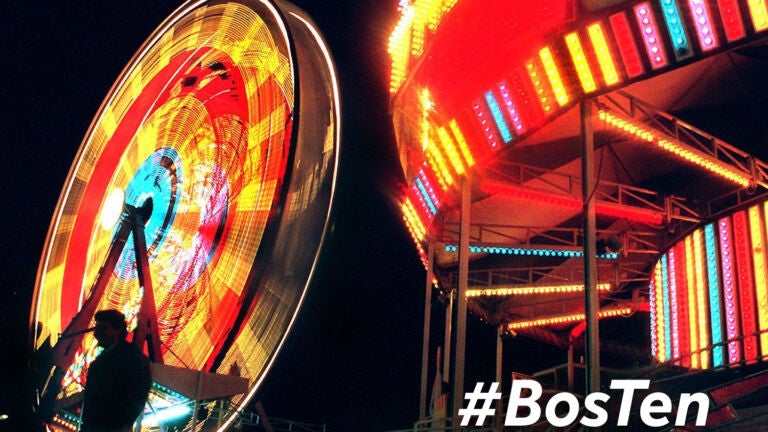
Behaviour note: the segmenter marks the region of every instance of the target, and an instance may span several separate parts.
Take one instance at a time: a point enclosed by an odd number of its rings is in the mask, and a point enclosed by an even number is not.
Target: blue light
[[[719,294],[720,290],[717,263],[714,226],[710,224],[705,227],[705,242],[707,261],[707,268],[710,303],[711,333],[713,347],[713,366],[718,367],[723,365],[723,345],[717,345],[723,342],[722,334],[721,315],[720,301]]]
[[[420,179],[421,178],[416,177],[415,181],[417,186],[419,190],[430,210],[432,214],[436,214],[437,210],[428,193],[427,192],[425,187]]]
[[[693,55],[682,21],[677,4],[674,0],[661,0],[660,5],[664,15],[666,25],[674,50],[674,55],[679,62]]]
[[[512,140],[512,136],[510,131],[504,119],[500,108],[498,103],[493,95],[490,91],[485,94],[485,99],[488,105],[491,112],[492,116],[504,142],[508,143]]]
[[[673,357],[671,339],[671,324],[670,301],[669,286],[668,271],[667,256],[666,254],[661,257],[662,281],[663,304],[664,308],[664,320],[665,326],[664,330],[665,334],[665,350],[668,359]]]
[[[526,256],[557,257],[574,258],[583,257],[583,252],[579,250],[553,249],[539,248],[513,248],[490,246],[469,246],[469,252],[474,253],[500,254]],[[605,259],[618,259],[618,253],[614,252],[609,252],[595,256],[598,258]],[[445,245],[445,252],[456,252],[458,249],[458,245]]]
[[[184,404],[180,404],[178,405],[174,405],[167,408],[160,409],[153,413],[144,417],[142,420],[142,426],[156,427],[163,423],[182,417],[188,416],[192,411],[188,405]]]

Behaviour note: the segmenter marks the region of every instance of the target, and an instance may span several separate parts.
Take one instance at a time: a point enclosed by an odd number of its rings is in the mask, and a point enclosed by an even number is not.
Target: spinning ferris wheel
[[[39,391],[42,409],[50,410],[50,428],[58,430],[75,429],[88,366],[100,350],[89,332],[95,311],[115,308],[126,314],[134,343],[139,344],[155,363],[153,386],[145,413],[144,429],[158,424],[162,413],[189,409],[191,400],[216,397],[235,408],[243,408],[252,398],[273,361],[295,317],[315,267],[327,227],[337,171],[339,138],[339,100],[334,68],[325,43],[307,16],[290,4],[272,0],[192,1],[181,6],[150,36],[118,78],[98,112],[71,167],[50,226],[37,277],[31,317],[37,354],[51,346],[51,372]],[[198,384],[190,395],[157,377],[186,370],[196,374]],[[188,417],[224,429],[235,419],[232,414],[206,419],[190,412]],[[212,392],[199,386],[201,374],[233,390]]]

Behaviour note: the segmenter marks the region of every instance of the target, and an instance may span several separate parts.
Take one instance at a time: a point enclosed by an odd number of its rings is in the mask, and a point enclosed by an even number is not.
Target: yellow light
[[[598,118],[607,124],[624,132],[637,137],[642,140],[649,142],[655,142],[658,147],[682,159],[690,162],[743,187],[748,187],[751,183],[749,177],[727,166],[710,156],[701,154],[688,149],[682,145],[663,138],[657,137],[654,133],[647,129],[615,115],[604,110],[598,110]]]
[[[472,167],[475,163],[474,159],[465,139],[464,136],[455,119],[454,119],[449,122],[449,126],[453,135],[459,146],[460,151],[463,157],[466,162],[468,167]]]
[[[662,362],[668,360],[668,354],[666,351],[664,311],[662,276],[661,266],[657,265],[654,270],[654,277],[655,283],[654,287],[656,307],[656,328],[657,356],[658,360]]]
[[[438,180],[444,190],[455,182],[449,170],[444,157],[431,138],[430,138],[427,146],[426,153],[429,164],[430,163],[432,170],[438,174]]]
[[[561,285],[512,285],[499,288],[482,288],[468,289],[465,297],[503,296],[520,295],[537,295],[546,294],[584,292],[584,284],[563,284]],[[611,291],[611,283],[600,283],[596,285],[598,291]]]
[[[596,54],[605,81],[608,86],[615,84],[620,80],[612,57],[601,26],[598,22],[587,27],[589,36]]]
[[[768,330],[768,286],[766,282],[766,267],[765,263],[766,257],[764,247],[764,237],[762,227],[763,225],[759,206],[753,206],[748,209],[751,240],[753,256],[756,297],[757,302],[759,327],[760,331]],[[760,343],[761,353],[764,357],[768,356],[768,333],[760,333]]]
[[[570,323],[584,320],[586,316],[582,313],[558,316],[522,321],[511,322],[506,325],[509,330],[518,330],[527,328]],[[601,311],[598,314],[598,318],[605,318],[631,314],[630,313],[634,310],[630,307],[619,308]]]
[[[596,84],[577,33],[573,32],[565,35],[565,41],[576,69],[576,71],[585,94],[596,90]]]
[[[756,32],[762,31],[768,28],[768,8],[766,8],[766,4],[765,0],[748,0],[748,5],[752,22]]]
[[[541,72],[533,60],[526,62],[525,66],[530,79],[534,86],[534,88],[541,103],[543,110],[548,114],[552,109],[552,105],[547,91],[541,75]]]
[[[120,188],[114,188],[109,194],[105,200],[99,218],[101,226],[105,230],[112,230],[118,222],[123,212],[123,208],[125,199],[125,192]]]
[[[554,58],[549,47],[544,47],[539,52],[539,56],[542,62],[546,74],[552,87],[557,101],[560,106],[564,106],[569,102],[569,98],[562,80]]]
[[[443,127],[438,127],[437,133],[443,150],[448,157],[449,161],[457,174],[460,175],[465,172],[465,167],[463,162],[452,139],[447,130]]]
[[[426,236],[426,230],[414,207],[409,198],[406,198],[405,202],[403,203],[401,207],[406,225],[417,244],[424,240]]]
[[[709,328],[708,309],[708,301],[709,297],[707,291],[704,266],[705,258],[703,234],[703,230],[699,229],[694,232],[693,237],[694,268],[697,300],[697,313],[698,317],[700,361],[701,367],[705,369],[710,367],[708,346],[710,337]]]
[[[697,314],[698,314],[696,285],[694,271],[693,242],[693,238],[689,235],[684,239],[685,257],[686,284],[688,300],[688,325],[691,355],[691,367],[695,369],[700,368],[698,349],[699,345],[698,340],[698,321]]]
[[[414,17],[414,11],[412,7],[406,5],[398,22],[389,38],[388,50],[391,60],[390,83],[390,92],[395,93],[404,82],[410,57],[411,33],[411,27]]]

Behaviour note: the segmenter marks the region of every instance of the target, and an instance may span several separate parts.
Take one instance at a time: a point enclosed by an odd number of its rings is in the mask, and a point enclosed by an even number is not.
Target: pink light
[[[489,112],[485,109],[480,101],[476,101],[473,105],[473,110],[485,137],[492,148],[496,148],[498,145],[498,141],[495,133],[494,133],[492,124],[493,120]]]
[[[695,27],[696,27],[699,44],[703,53],[718,47],[719,45],[716,34],[713,29],[711,15],[708,6],[704,0],[690,0],[688,1]]]
[[[739,323],[739,316],[735,286],[735,274],[733,264],[733,258],[731,244],[731,228],[730,221],[727,217],[719,220],[718,224],[721,258],[721,265],[724,289],[724,301],[726,313],[726,333],[729,341],[728,346],[728,356],[730,364],[738,364],[741,360],[741,342],[737,340],[741,335]]]
[[[664,47],[660,38],[659,33],[652,10],[648,2],[643,2],[634,7],[635,14],[638,26],[639,26],[646,49],[647,54],[653,69],[657,69],[667,65],[667,60]]]
[[[500,94],[501,94],[503,103],[510,118],[517,134],[521,134],[525,131],[519,110],[513,100],[506,82],[502,81],[498,86]]]
[[[672,358],[677,360],[674,363],[679,364],[681,355],[680,340],[680,320],[678,304],[678,283],[676,259],[676,254],[674,248],[669,250],[668,254],[669,270],[669,289],[671,324],[672,354]]]

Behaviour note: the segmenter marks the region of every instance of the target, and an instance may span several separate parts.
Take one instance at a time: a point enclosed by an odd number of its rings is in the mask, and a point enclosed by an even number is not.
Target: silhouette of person
[[[101,310],[94,315],[96,323],[94,334],[99,346],[104,348],[100,355],[90,364],[87,374],[82,415],[83,427],[84,432],[131,432],[134,423],[143,410],[151,385],[149,361],[137,346],[126,341],[127,329],[124,315],[116,310]]]

